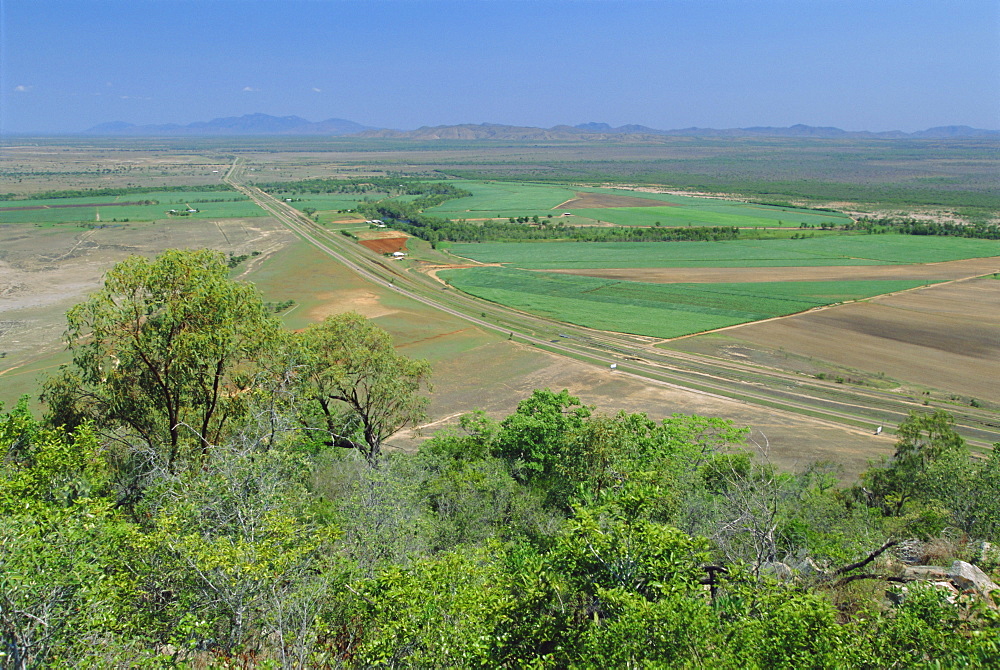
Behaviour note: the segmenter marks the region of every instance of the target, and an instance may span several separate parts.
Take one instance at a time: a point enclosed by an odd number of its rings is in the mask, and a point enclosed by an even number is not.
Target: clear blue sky
[[[313,121],[336,117],[374,126],[408,129],[424,125],[485,122],[540,126],[601,121],[616,125],[635,123],[657,128],[828,125],[854,130],[917,130],[944,124],[1000,129],[1000,0],[471,0],[459,1],[413,0],[0,0],[0,133],[80,131],[101,122],[184,123],[255,112],[300,116]]]

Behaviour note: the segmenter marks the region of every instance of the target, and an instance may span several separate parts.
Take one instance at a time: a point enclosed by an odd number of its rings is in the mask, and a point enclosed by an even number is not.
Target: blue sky
[[[102,122],[183,123],[256,112],[320,120],[336,116],[372,126],[407,129],[425,125],[486,122],[539,126],[601,121],[616,125],[635,123],[657,128],[828,125],[854,130],[917,130],[946,124],[1000,129],[1000,0],[451,0],[127,0],[0,0],[0,132],[74,132]]]

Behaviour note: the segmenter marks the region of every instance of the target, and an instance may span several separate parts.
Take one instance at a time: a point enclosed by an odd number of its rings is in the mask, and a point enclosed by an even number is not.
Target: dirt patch
[[[677,413],[728,418],[738,426],[751,426],[756,443],[767,445],[769,460],[782,469],[795,470],[815,460],[832,460],[843,466],[847,477],[855,476],[867,466],[867,460],[892,452],[893,438],[887,435],[873,436],[869,430],[851,429],[797,415],[711,395],[678,389],[542,352],[528,345],[503,341],[496,341],[434,363],[434,385],[424,437],[443,427],[456,424],[458,415],[479,408],[498,419],[514,411],[519,401],[529,396],[537,388],[566,389],[599,412],[610,415],[620,410],[646,413],[656,421]],[[422,439],[409,429],[394,436],[389,442],[396,448],[415,449]]]
[[[292,241],[292,235],[272,219],[262,217],[251,219],[228,219],[215,222],[161,221],[154,224],[128,224],[78,232],[13,225],[0,226],[0,321],[9,324],[0,331],[0,374],[62,350],[66,310],[100,287],[104,273],[116,263],[133,254],[151,257],[168,248],[212,248],[235,255],[261,254],[247,263],[252,263]]]
[[[364,289],[348,289],[317,294],[317,298],[323,302],[307,311],[311,321],[321,321],[327,317],[333,315],[353,311],[357,312],[368,318],[374,318],[391,314],[397,310],[384,306],[377,293]]]
[[[371,229],[367,230],[362,230],[354,233],[359,240],[372,240],[396,238],[407,238],[408,236],[396,230],[388,229]]]
[[[725,194],[696,191],[690,191],[679,189],[673,189],[661,187],[626,185],[614,183],[607,183],[599,185],[603,188],[660,194],[663,194],[711,199],[746,201],[745,199],[735,194]]]
[[[391,254],[397,252],[403,252],[407,251],[407,237],[396,237],[360,240],[359,244],[377,253],[384,254]]]
[[[610,194],[583,192],[577,192],[576,197],[562,203],[552,209],[590,209],[632,207],[661,207],[680,206],[674,203],[630,196],[622,196]]]
[[[792,267],[744,268],[629,268],[607,269],[550,269],[545,272],[590,276],[594,277],[651,283],[737,283],[791,281],[893,280],[956,280],[1000,272],[1000,258],[980,258],[975,259],[916,265]]]

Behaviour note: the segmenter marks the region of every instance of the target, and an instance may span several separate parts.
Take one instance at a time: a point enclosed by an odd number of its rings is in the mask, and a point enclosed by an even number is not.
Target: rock
[[[984,596],[1000,589],[984,572],[974,565],[965,562],[956,560],[949,569],[948,574],[949,579],[961,590],[973,590]]]
[[[934,587],[947,593],[945,598],[947,602],[954,605],[955,604],[960,593],[958,589],[949,581],[938,581],[936,582],[930,582]]]
[[[924,552],[924,543],[917,539],[909,539],[899,543],[890,550],[892,554],[902,562],[911,565],[919,563],[923,556]]]
[[[904,578],[915,580],[927,580],[942,581],[950,579],[951,577],[948,569],[942,566],[935,566],[913,565],[905,567],[900,576]]]
[[[783,562],[773,562],[769,561],[763,563],[760,568],[760,573],[772,575],[778,579],[784,581],[792,580],[794,574],[792,568]]]
[[[790,566],[794,571],[803,576],[827,575],[827,571],[819,567],[812,558],[807,556],[803,559],[790,565]]]

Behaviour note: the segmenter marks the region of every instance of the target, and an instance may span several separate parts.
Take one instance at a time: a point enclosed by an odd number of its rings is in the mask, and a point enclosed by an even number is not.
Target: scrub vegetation
[[[421,415],[429,366],[397,354],[386,334],[356,313],[335,316],[295,334],[282,329],[253,287],[231,280],[222,254],[170,251],[153,260],[132,258],[112,269],[102,289],[70,312],[67,344],[72,360],[45,385],[46,415],[35,419],[24,400],[0,417],[0,539],[3,543],[0,624],[3,664],[13,667],[354,667],[668,665],[674,667],[990,667],[1000,658],[1000,624],[987,578],[963,559],[995,571],[1000,557],[985,541],[1000,541],[1000,445],[985,459],[974,459],[945,412],[915,412],[899,426],[894,454],[870,466],[856,485],[839,481],[835,466],[818,462],[784,474],[770,465],[759,437],[722,419],[677,415],[657,422],[640,413],[603,414],[564,391],[536,390],[501,420],[473,411],[410,453],[385,451],[385,439]],[[907,568],[928,559],[953,568]],[[961,595],[947,583],[976,579]],[[939,584],[919,576],[949,571]]]

